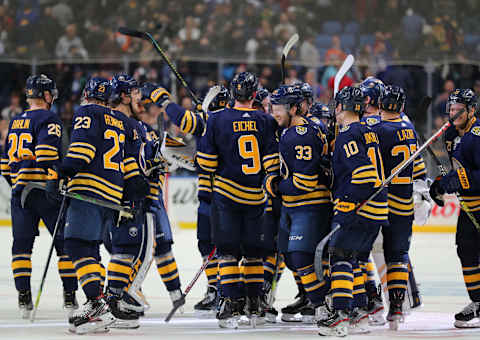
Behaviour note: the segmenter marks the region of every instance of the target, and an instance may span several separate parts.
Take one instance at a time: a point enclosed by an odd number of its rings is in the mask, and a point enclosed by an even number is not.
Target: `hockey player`
[[[443,206],[443,193],[458,193],[458,197],[466,207],[461,209],[457,224],[456,239],[457,251],[462,267],[465,284],[469,296],[472,302],[461,311],[455,315],[455,327],[462,328],[480,327],[480,265],[479,261],[480,241],[479,231],[475,225],[480,222],[480,202],[478,198],[480,194],[480,179],[478,171],[480,164],[480,156],[477,148],[480,144],[480,124],[475,115],[477,97],[471,89],[455,89],[449,96],[447,103],[447,112],[451,118],[461,110],[466,110],[453,122],[454,128],[447,130],[446,148],[450,157],[452,169],[446,176],[437,178],[430,188],[430,195],[438,205]],[[464,210],[468,208],[468,213]]]
[[[305,294],[310,302],[300,312],[306,309],[317,309],[317,314],[323,313],[325,301],[325,296],[329,288],[326,282],[320,282],[317,278],[313,268],[315,248],[318,242],[329,232],[331,209],[330,193],[327,187],[328,179],[322,176],[322,158],[328,157],[328,146],[325,136],[318,127],[306,120],[301,106],[305,99],[301,90],[294,86],[282,86],[273,92],[271,101],[273,114],[280,126],[284,128],[280,138],[279,146],[280,156],[280,177],[267,180],[267,187],[272,196],[282,196],[282,208],[279,237],[279,251],[285,254],[287,263],[300,279],[299,294]],[[309,316],[313,319],[314,311]],[[282,312],[288,312],[285,307]],[[307,314],[301,315],[306,318]],[[275,188],[278,183],[278,189]]]
[[[384,257],[387,265],[387,284],[390,306],[387,318],[393,328],[398,328],[398,322],[402,322],[404,317],[402,307],[405,297],[408,279],[408,252],[410,245],[414,212],[413,193],[413,164],[411,164],[393,179],[388,187],[389,225],[382,228]],[[406,100],[406,96],[403,89],[397,86],[386,86],[380,96],[379,100],[382,122],[370,124],[379,137],[384,169],[387,177],[406,161],[417,150],[417,140],[415,130],[412,124],[403,120],[401,116]]]
[[[68,191],[76,192],[115,204],[120,204],[123,196],[124,177],[138,172],[138,168],[124,160],[126,128],[122,118],[107,107],[109,92],[109,83],[105,79],[93,78],[87,83],[85,91],[85,104],[75,111],[70,145],[66,156],[57,170],[58,180],[53,182],[58,184],[59,180],[70,178],[67,185]],[[106,231],[116,224],[117,214],[114,210],[74,199],[70,203],[66,213],[65,248],[72,260],[79,280],[88,301],[80,309],[69,318],[70,330],[78,334],[82,334],[106,330],[115,320],[109,310],[101,289],[102,268],[99,262],[99,245]]]
[[[197,231],[198,249],[204,261],[213,250],[215,246],[212,238],[213,234],[210,218],[212,191],[212,179],[210,174],[197,165],[198,181],[198,192],[199,206],[197,214]],[[215,315],[217,305],[218,289],[217,285],[218,267],[218,259],[216,255],[210,261],[205,270],[207,278],[207,290],[204,299],[195,304],[194,309],[196,313],[203,316],[212,314]],[[209,118],[224,109],[230,100],[230,95],[228,89],[221,85],[221,90],[209,105],[208,116]],[[197,145],[203,142],[206,136],[197,137]]]
[[[28,319],[33,308],[30,281],[32,267],[31,258],[35,237],[39,235],[38,225],[41,218],[49,231],[53,235],[57,218],[60,212],[59,204],[45,199],[45,192],[35,189],[28,196],[24,207],[21,206],[21,194],[25,185],[33,181],[39,183],[46,183],[49,168],[56,166],[60,163],[61,152],[62,125],[59,118],[50,109],[58,94],[55,82],[44,74],[36,76],[30,76],[26,83],[26,95],[29,109],[22,113],[12,118],[6,139],[4,152],[2,156],[1,173],[12,187],[11,206],[13,240],[12,251],[12,267],[15,284],[18,294],[18,302],[22,317]],[[71,310],[78,308],[75,296],[77,288],[77,281],[72,262],[64,250],[64,242],[63,238],[64,228],[64,217],[60,216],[60,225],[54,237],[54,245],[59,258],[58,263],[59,273],[63,283],[64,295],[64,308]]]
[[[248,313],[254,326],[259,313],[260,299],[262,294],[263,274],[261,228],[257,228],[262,222],[266,197],[262,188],[263,172],[278,171],[278,152],[275,148],[273,133],[265,115],[251,108],[258,84],[256,76],[248,72],[242,72],[234,77],[231,83],[231,92],[235,100],[234,107],[225,109],[207,120],[206,142],[197,153],[197,162],[203,170],[214,173],[213,193],[214,207],[212,214],[215,225],[215,241],[220,259],[220,283],[221,301],[217,317],[220,327],[237,328],[240,309],[239,299],[244,295],[240,273],[239,260],[243,255],[245,259],[245,283],[248,299]]]
[[[341,228],[332,236],[329,247],[331,266],[331,286],[333,305],[334,309],[327,318],[318,322],[320,335],[332,335],[343,336],[347,335],[350,323],[354,326],[361,323],[368,314],[362,312],[361,308],[365,308],[367,303],[363,275],[358,263],[357,254],[363,252],[370,252],[373,241],[372,234],[377,234],[380,226],[387,223],[388,214],[387,199],[385,190],[372,201],[367,202],[363,208],[357,212],[358,203],[362,202],[380,187],[384,178],[382,162],[379,150],[379,140],[377,134],[367,126],[359,122],[365,106],[365,96],[360,88],[352,87],[346,87],[339,92],[335,98],[336,104],[336,119],[341,128],[336,139],[332,162],[334,176],[333,189],[334,210],[333,225],[340,224]]]

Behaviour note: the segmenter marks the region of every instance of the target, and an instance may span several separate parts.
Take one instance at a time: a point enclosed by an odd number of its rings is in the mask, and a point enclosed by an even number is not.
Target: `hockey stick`
[[[268,298],[267,304],[267,308],[270,309],[274,306],[273,305],[275,298],[278,286],[278,282],[280,270],[280,266],[283,261],[283,256],[277,251],[275,258],[276,263],[275,264],[275,269],[270,290],[270,294]]]
[[[205,97],[202,103],[202,109],[204,113],[207,113],[210,105],[214,98],[220,93],[221,89],[222,88],[218,85],[211,87]]]
[[[150,41],[156,50],[167,64],[176,77],[180,83],[187,91],[189,95],[194,102],[196,106],[200,105],[202,103],[199,99],[188,85],[186,81],[178,71],[169,58],[150,33],[146,32],[142,32],[124,27],[120,27],[117,32],[128,36],[140,38],[145,40]]]
[[[52,240],[46,262],[41,281],[37,295],[32,313],[30,320],[33,323],[35,319],[36,312],[37,312],[40,300],[47,274],[53,251],[55,243],[55,238],[57,234],[61,220],[62,220],[67,206],[66,203],[67,196],[63,196],[59,212],[57,218],[52,236]]]
[[[336,74],[334,80],[334,99],[338,92],[340,83],[343,78],[353,65],[355,59],[353,55],[349,54],[345,59],[342,65]]]
[[[382,183],[379,188],[356,208],[356,214],[370,201],[383,191],[386,186],[400,173],[408,166],[427,148],[447,130],[459,116],[465,112],[465,108],[458,112],[448,121],[431,137],[412,155],[406,161]],[[321,255],[327,242],[332,236],[341,226],[340,224],[336,224],[333,228],[331,232],[320,241],[316,248],[314,265],[318,280],[323,281],[323,266],[321,258],[317,258],[317,255]]]
[[[121,212],[125,217],[129,218],[133,218],[133,213],[132,209],[127,208],[117,204],[111,203],[88,196],[72,192],[67,192],[66,189],[62,188],[59,193],[64,197],[72,198],[77,200],[84,201],[96,205],[112,209]],[[46,190],[45,186],[41,184],[33,182],[31,182],[26,185],[22,191],[21,198],[21,206],[24,207],[27,198],[31,190],[35,189]]]
[[[170,320],[178,309],[185,304],[185,298],[193,287],[196,282],[211,260],[215,255],[217,250],[215,246],[199,270],[195,275],[194,277],[185,290],[182,294],[180,299],[179,299],[173,302],[174,306],[165,319],[165,322],[169,322]]]
[[[299,36],[296,32],[287,42],[284,46],[283,51],[282,49],[281,66],[281,84],[285,84],[286,73],[285,66],[286,59],[292,47],[297,43],[299,39]]]

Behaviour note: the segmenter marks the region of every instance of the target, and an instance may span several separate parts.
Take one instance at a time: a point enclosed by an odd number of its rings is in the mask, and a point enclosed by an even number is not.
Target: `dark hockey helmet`
[[[228,90],[225,86],[221,85],[219,86],[221,87],[220,91],[214,98],[210,104],[208,110],[210,111],[214,111],[225,108],[229,102],[230,98],[230,94]]]
[[[264,111],[266,111],[266,108],[263,107],[263,102],[265,99],[266,98],[270,96],[270,94],[268,90],[263,88],[260,89],[259,88],[254,99],[253,106],[255,108],[260,109]]]
[[[54,80],[43,74],[38,75],[33,75],[27,78],[26,85],[26,98],[39,98],[44,99],[44,91],[48,91],[52,96],[55,100],[58,96],[58,91]]]
[[[131,93],[132,89],[139,88],[139,84],[133,77],[126,74],[119,74],[114,76],[110,82],[110,95],[109,100],[113,103],[119,103],[121,98],[121,93],[124,93],[128,95]]]
[[[293,84],[299,87],[302,92],[304,98],[309,104],[313,102],[313,90],[310,84],[306,83],[298,82],[300,83]]]
[[[404,106],[406,102],[406,96],[405,91],[401,87],[393,85],[389,85],[385,87],[385,88],[383,93],[380,98],[380,107],[382,110],[394,112],[401,113]]]
[[[477,109],[477,101],[478,99],[474,91],[470,89],[456,89],[450,93],[447,103],[446,108],[447,114],[449,114],[451,105],[457,103],[464,104],[468,111],[472,108]]]
[[[341,105],[341,111],[351,111],[360,115],[363,115],[365,108],[365,101],[366,97],[364,91],[359,87],[347,86],[338,92],[335,97],[336,106]]]
[[[367,96],[371,99],[370,100],[368,104],[374,106],[379,106],[379,99],[383,92],[385,88],[385,87],[384,83],[380,80],[376,78],[372,77],[367,77],[360,85],[360,86],[365,94]]]
[[[303,94],[299,86],[294,85],[282,85],[277,89],[272,92],[271,99],[271,105],[287,105],[292,106],[300,104],[304,99]]]
[[[311,115],[320,119],[325,119],[329,120],[333,119],[333,116],[328,106],[324,104],[319,102],[315,102],[311,107],[309,112]]]
[[[255,96],[258,86],[258,80],[256,76],[252,73],[248,72],[242,72],[235,75],[230,85],[231,94],[233,98],[241,102],[252,100]]]
[[[110,84],[108,80],[104,78],[98,77],[91,77],[87,82],[83,91],[83,96],[86,98],[91,98],[99,100],[103,102],[107,102],[109,98],[110,92]]]

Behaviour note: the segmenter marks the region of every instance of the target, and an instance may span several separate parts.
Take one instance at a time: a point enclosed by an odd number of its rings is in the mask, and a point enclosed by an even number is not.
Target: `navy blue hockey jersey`
[[[73,191],[115,203],[120,204],[122,199],[124,179],[139,175],[139,169],[136,159],[132,156],[125,157],[129,142],[134,136],[124,114],[118,111],[114,111],[107,107],[94,104],[81,106],[76,112],[73,119],[73,126],[70,145],[62,166],[71,169],[76,174],[68,183],[68,190]]]
[[[282,203],[285,208],[316,208],[320,204],[327,204],[331,202],[330,192],[327,188],[328,183],[321,177],[322,169],[321,170],[322,158],[328,157],[328,145],[325,137],[317,126],[312,123],[303,118],[300,124],[284,130],[281,136],[279,145],[280,159],[280,172],[282,179],[279,184],[279,190],[282,195]]]
[[[201,114],[185,109],[179,105],[172,102],[167,105],[165,109],[166,112],[171,121],[177,126],[178,126],[183,133],[188,133],[197,136],[201,136],[204,132],[206,124]]]
[[[332,193],[334,202],[334,222],[345,223],[344,218],[354,210],[358,205],[366,200],[382,183],[384,175],[378,135],[364,123],[355,122],[341,129],[336,139],[332,162],[334,177]],[[388,209],[386,188],[374,200],[367,203],[358,213],[365,221],[382,225],[388,224]]]
[[[45,183],[47,179],[48,169],[60,163],[62,127],[61,122],[56,114],[50,111],[40,109],[38,110],[28,110],[14,117],[10,122],[1,164],[1,173],[12,185],[13,193],[19,193],[27,183],[32,182]]]
[[[263,113],[253,109],[239,108],[225,108],[208,119],[205,143],[201,143],[200,148],[197,152],[197,163],[205,171],[215,173],[215,177],[213,185],[213,191],[216,198],[232,203],[244,205],[260,205],[266,202],[266,196],[262,184],[265,173],[278,171],[279,165],[278,150],[275,146],[274,131],[270,119]]]

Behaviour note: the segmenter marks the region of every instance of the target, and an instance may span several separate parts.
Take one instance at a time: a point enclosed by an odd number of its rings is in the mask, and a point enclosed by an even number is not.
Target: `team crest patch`
[[[339,131],[340,133],[348,131],[350,127],[349,125],[342,127]]]
[[[475,126],[477,127],[473,127],[471,130],[471,133],[475,135],[480,136],[480,126]]]
[[[296,126],[296,131],[299,135],[303,135],[307,132],[307,128],[303,126]]]
[[[370,117],[366,119],[366,123],[370,126],[374,125],[380,122],[379,121],[377,118]]]

